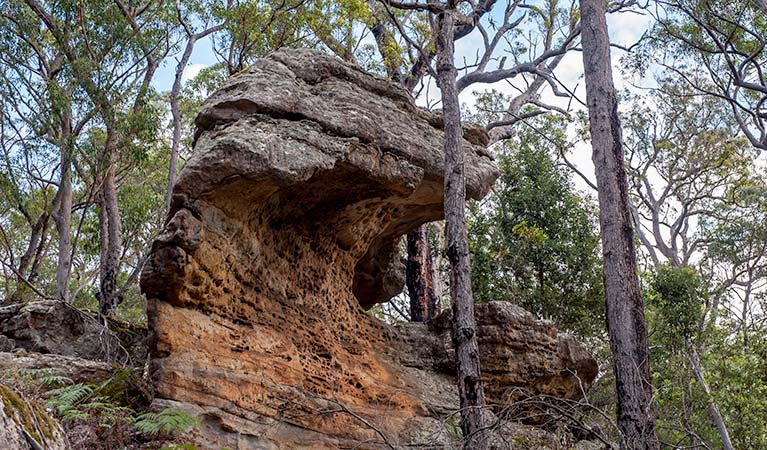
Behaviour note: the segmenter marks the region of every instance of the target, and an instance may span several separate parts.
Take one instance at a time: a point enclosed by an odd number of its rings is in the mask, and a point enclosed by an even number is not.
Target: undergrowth
[[[72,450],[111,450],[160,448],[152,442],[169,444],[163,450],[196,450],[194,446],[177,441],[186,433],[199,425],[196,418],[177,409],[167,408],[158,412],[145,411],[145,407],[148,403],[144,393],[136,394],[136,380],[141,378],[139,369],[130,368],[116,370],[113,376],[99,383],[85,382],[76,382],[59,369],[20,369],[3,379],[13,379],[12,384],[29,394],[44,401],[46,408],[61,420],[69,437]]]

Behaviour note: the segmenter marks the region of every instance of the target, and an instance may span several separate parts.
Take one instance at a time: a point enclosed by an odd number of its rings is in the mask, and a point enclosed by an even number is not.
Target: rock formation
[[[486,394],[490,403],[508,404],[525,395],[539,394],[566,399],[579,399],[597,374],[597,363],[588,351],[570,335],[558,335],[553,323],[535,319],[531,313],[511,303],[492,302],[475,305],[475,314],[478,326],[478,338]],[[416,323],[400,324],[395,327],[397,338],[407,343],[398,357],[404,365],[420,368],[428,372],[441,372],[454,373],[454,358],[452,350],[450,315],[450,310],[444,312],[427,327]]]
[[[270,449],[389,448],[396,445],[426,443],[447,449],[452,436],[441,419],[457,408],[446,326],[409,325],[392,328],[364,311],[401,291],[403,282],[397,254],[399,238],[417,225],[442,218],[443,167],[441,117],[418,108],[403,89],[329,56],[306,50],[276,52],[256,63],[253,68],[232,78],[203,105],[197,118],[194,151],[179,177],[165,231],[153,244],[151,256],[142,273],[141,286],[148,299],[151,365],[158,406],[174,406],[201,416],[203,426],[198,440],[201,448]],[[513,385],[560,395],[580,395],[574,387],[574,370],[588,386],[596,371],[595,361],[571,340],[558,338],[552,328],[503,305],[488,305],[480,317],[480,340],[491,398],[501,401]],[[485,195],[499,173],[485,151],[488,137],[480,127],[465,128],[467,197],[477,199]]]
[[[146,337],[146,329],[138,326],[108,320],[105,329],[103,319],[98,319],[95,314],[75,308],[65,303],[51,300],[42,300],[23,304],[14,304],[0,308],[0,352],[9,352],[16,349],[31,352],[69,356],[88,360],[107,361],[121,364],[142,366],[146,361],[147,354]]]
[[[23,397],[8,387],[0,384],[0,448],[10,450],[36,450],[40,449],[53,450],[69,450],[69,445],[60,423],[50,417],[43,407],[34,401]]]
[[[53,370],[56,374],[66,376],[76,383],[85,382],[100,383],[114,375],[115,367],[119,367],[106,362],[89,360],[76,357],[53,354],[47,354],[20,352],[13,353],[5,352],[0,352],[0,377],[16,371],[28,371]]]

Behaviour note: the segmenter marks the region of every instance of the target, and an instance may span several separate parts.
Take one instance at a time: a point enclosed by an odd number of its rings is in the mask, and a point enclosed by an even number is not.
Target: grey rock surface
[[[108,362],[88,360],[76,357],[53,354],[43,354],[32,352],[14,353],[0,352],[0,373],[22,370],[54,369],[57,373],[68,377],[76,383],[83,382],[99,383],[111,377],[114,373],[114,367]]]
[[[342,207],[358,208],[361,200],[386,200],[384,205],[366,205],[396,211],[381,230],[377,230],[366,254],[358,261],[353,290],[364,308],[386,301],[401,290],[404,283],[401,265],[393,256],[399,236],[421,224],[443,218],[443,137],[441,116],[418,108],[407,92],[399,86],[369,74],[332,56],[306,49],[276,52],[257,61],[251,69],[230,79],[203,104],[197,117],[194,153],[180,174],[174,193],[173,212],[182,207],[199,208],[199,200],[205,199],[229,215],[243,215],[242,204],[271,202],[277,207],[271,217],[276,226],[284,220],[304,220],[308,223],[317,222],[323,215],[330,220]],[[464,141],[467,198],[479,199],[487,193],[499,172],[485,150],[489,137],[481,127],[466,124]],[[350,212],[336,228],[338,245],[350,248],[359,237],[361,218]]]
[[[24,350],[29,352],[48,353],[76,357],[93,360],[110,361],[122,364],[141,365],[146,360],[147,350],[146,338],[147,332],[145,328],[110,321],[107,327],[93,314],[53,300],[44,300],[23,304],[11,305],[0,309],[0,351],[9,351]]]

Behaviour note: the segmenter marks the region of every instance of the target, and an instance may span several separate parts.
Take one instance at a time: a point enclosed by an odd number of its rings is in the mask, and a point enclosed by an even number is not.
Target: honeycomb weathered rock
[[[258,61],[252,69],[231,79],[204,104],[198,117],[194,152],[179,177],[166,230],[156,241],[142,275],[142,288],[148,298],[153,377],[159,404],[177,406],[204,418],[199,442],[203,448],[328,448],[345,447],[378,448],[386,438],[401,443],[439,413],[456,408],[457,398],[450,373],[431,367],[407,366],[400,357],[416,353],[415,344],[363,311],[378,302],[386,301],[403,288],[395,256],[399,237],[418,225],[442,218],[443,164],[440,116],[418,109],[403,89],[329,56],[306,50],[280,51]],[[468,127],[465,136],[467,197],[482,198],[499,173],[484,150],[488,137],[480,127]]]

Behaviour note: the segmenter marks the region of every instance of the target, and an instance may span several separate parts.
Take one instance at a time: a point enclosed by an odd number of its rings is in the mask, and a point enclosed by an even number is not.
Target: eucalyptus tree
[[[767,316],[767,305],[764,300],[767,289],[767,173],[762,169],[755,167],[748,181],[737,187],[731,194],[730,201],[716,206],[713,216],[703,219],[700,233],[707,237],[709,244],[700,264],[704,274],[711,276],[714,281],[710,296],[714,298],[708,308],[713,308],[710,321],[721,316],[737,324],[732,330],[744,353],[759,353],[761,349],[753,345],[751,335],[759,336],[764,333]],[[716,314],[719,306],[725,309],[725,313]]]
[[[624,165],[624,153],[621,124],[618,114],[618,100],[613,80],[605,2],[598,0],[580,0],[583,31],[582,46],[593,161],[596,174],[600,213],[600,224],[603,252],[606,315],[616,381],[618,427],[621,432],[621,449],[659,449],[652,400],[652,389],[643,296],[639,285],[637,260],[634,239],[634,229],[630,206],[628,181]]]
[[[38,167],[35,160],[42,153],[36,136],[19,122],[18,118],[4,112],[14,109],[5,98],[1,104],[4,110],[0,115],[0,142],[2,174],[0,178],[0,241],[4,254],[0,256],[3,268],[6,273],[6,286],[5,301],[20,302],[29,300],[29,294],[33,292],[42,293],[36,286],[36,281],[41,265],[47,254],[53,189],[52,181],[48,177],[50,167]],[[4,69],[0,68],[0,76],[5,77]],[[15,280],[15,284],[11,287],[10,280]]]
[[[145,3],[120,0],[103,0],[88,2],[43,2],[39,0],[24,0],[28,7],[37,16],[51,36],[79,89],[84,92],[92,108],[96,110],[102,133],[92,129],[91,135],[102,149],[96,160],[95,177],[94,181],[99,187],[98,194],[100,233],[100,281],[99,296],[100,312],[105,315],[113,315],[119,302],[117,286],[122,254],[122,230],[117,192],[118,168],[121,162],[128,163],[132,152],[140,151],[142,142],[156,138],[156,111],[145,107],[151,94],[151,82],[160,63],[169,50],[171,12],[165,2],[149,1]]]
[[[659,62],[700,93],[721,99],[727,103],[741,131],[755,148],[767,151],[767,75],[764,68],[767,61],[767,9],[763,0],[710,1],[706,0],[659,0],[652,10],[657,20],[657,24],[653,39],[647,41],[656,54],[660,54]]]
[[[699,95],[682,81],[665,80],[653,95],[634,98],[631,109],[625,115],[626,131],[625,148],[632,200],[632,206],[638,237],[655,267],[667,262],[675,266],[690,265],[698,254],[705,251],[709,239],[699,233],[697,225],[704,219],[716,216],[718,206],[728,203],[739,186],[749,182],[755,153],[746,140],[738,135],[738,128],[720,99]]]
[[[232,6],[232,0],[228,0],[224,3],[217,1],[208,2],[204,1],[192,1],[183,3],[179,0],[175,1],[175,10],[182,37],[183,49],[176,65],[173,85],[169,94],[169,100],[173,126],[170,158],[166,192],[166,210],[170,210],[172,191],[175,184],[178,157],[182,141],[182,113],[180,104],[183,86],[183,76],[196,45],[200,41],[224,29],[226,25],[226,13]]]
[[[74,82],[60,49],[52,42],[51,35],[22,1],[9,0],[1,11],[0,70],[4,82],[0,93],[7,108],[4,119],[17,136],[26,133],[27,137],[16,141],[19,145],[14,149],[5,148],[6,161],[16,150],[25,155],[26,170],[40,185],[37,190],[44,193],[55,189],[55,195],[50,199],[45,194],[44,220],[29,230],[30,242],[46,242],[48,215],[54,219],[58,238],[58,258],[56,272],[56,299],[69,301],[69,285],[73,251],[71,226],[73,195],[73,163],[76,156],[77,138],[92,119],[95,111],[81,106],[82,95]],[[23,260],[17,271],[21,277],[26,275]],[[58,157],[58,174],[52,163]],[[13,172],[8,165],[8,175],[12,177]],[[16,184],[17,193],[24,189]],[[45,255],[37,251],[38,259]],[[22,213],[28,219],[30,213]],[[47,179],[43,173],[51,174]]]

